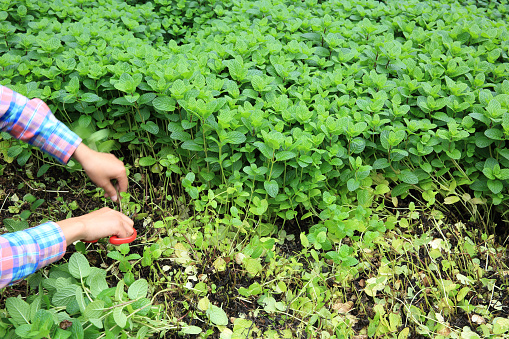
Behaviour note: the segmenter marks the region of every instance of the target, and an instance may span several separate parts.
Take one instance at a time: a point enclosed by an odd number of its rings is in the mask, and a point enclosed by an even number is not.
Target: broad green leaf
[[[140,280],[136,280],[133,284],[132,283],[128,290],[128,295],[131,300],[138,299],[136,298],[146,297],[146,296],[148,292],[148,282],[144,279],[138,279]]]
[[[419,181],[418,177],[412,172],[409,170],[403,170],[398,176],[401,181],[408,184],[412,184],[414,185],[418,183]]]
[[[497,148],[496,151],[506,159],[509,160],[509,149],[503,148]]]
[[[148,333],[149,329],[147,326],[142,326],[139,330],[136,335],[136,339],[144,339],[148,337]]]
[[[108,138],[109,134],[109,133],[108,129],[101,129],[103,130],[99,130],[91,134],[87,139],[88,142],[92,143],[100,141],[105,139]]]
[[[53,296],[52,301],[53,305],[58,307],[65,306],[69,305],[72,301],[76,300],[76,285],[70,285],[56,289],[57,290]],[[79,252],[75,252],[75,254],[77,253]]]
[[[352,153],[354,153],[358,154],[363,152],[365,148],[366,144],[365,140],[361,138],[357,138],[353,139],[350,145],[350,149]]]
[[[118,143],[114,140],[107,140],[105,141],[100,143],[97,147],[97,151],[100,152],[108,153],[112,151],[115,147],[117,144]]]
[[[504,134],[502,130],[494,128],[493,128],[486,130],[484,133],[486,136],[487,137],[494,140],[504,140]]]
[[[181,331],[184,334],[198,334],[202,332],[202,330],[200,327],[196,326],[186,326],[182,328]]]
[[[262,215],[267,211],[268,207],[268,203],[266,199],[258,199],[260,203],[256,204],[255,205],[254,201],[250,208],[250,212],[256,215]]]
[[[503,189],[503,185],[501,181],[499,180],[488,180],[487,184],[488,186],[488,187],[493,194],[497,194],[501,192]]]
[[[92,120],[92,116],[88,115],[81,115],[78,120],[78,122],[79,126],[85,128],[89,126]]]
[[[509,331],[509,318],[497,317],[494,319],[493,320],[493,333],[496,334],[503,334]]]
[[[144,157],[139,160],[139,162],[140,166],[151,166],[155,164],[156,162],[156,160],[152,157],[148,156],[150,157]]]
[[[37,177],[40,177],[45,174],[50,167],[50,164],[43,164],[39,169],[37,173]]]
[[[357,180],[353,178],[350,178],[347,182],[347,187],[350,192],[352,192],[356,190],[360,187],[360,182]]]
[[[82,95],[81,100],[89,103],[98,102],[102,100],[103,99],[94,93],[86,93]]]
[[[167,112],[174,111],[176,102],[173,98],[166,96],[156,97],[152,102],[153,105],[156,109]]]
[[[70,339],[84,339],[84,331],[82,322],[79,320],[74,318],[70,320],[73,322],[71,323],[73,323],[70,329],[71,333]]]
[[[127,317],[124,313],[123,310],[123,306],[118,306],[113,309],[113,318],[115,322],[119,327],[123,328],[126,326],[127,322]]]
[[[45,335],[49,335],[49,331],[53,325],[54,323],[53,314],[49,311],[43,309],[39,309],[34,315],[32,319],[32,328],[40,330],[46,332]]]
[[[74,252],[76,253],[73,253],[69,261],[69,273],[74,277],[78,279],[82,279],[88,276],[90,272],[90,266],[88,261],[84,255],[78,252]]]
[[[114,83],[114,87],[120,91],[130,94],[135,92],[137,86],[141,83],[142,77],[142,75],[138,73],[131,76],[131,75],[127,73],[123,73],[120,77],[119,80]]]
[[[272,181],[265,181],[264,183],[264,187],[268,195],[274,198],[277,196],[279,190],[279,186],[277,182],[274,180],[270,180]]]
[[[136,136],[135,132],[132,132],[132,131],[122,135],[118,140],[119,142],[123,143],[132,141]]]
[[[10,297],[6,299],[5,305],[6,309],[13,321],[19,325],[26,324],[30,324],[30,307],[28,303],[23,300],[19,298]]]
[[[209,319],[214,325],[219,326],[224,326],[228,325],[228,318],[224,310],[221,308],[214,305],[212,305],[207,309],[206,313]]]
[[[7,156],[11,158],[15,158],[16,157],[20,154],[21,154],[23,150],[22,146],[18,145],[14,145],[10,147],[7,152]]]
[[[76,293],[76,299],[81,313],[84,313],[86,307],[86,303],[84,297],[82,288],[80,286],[76,286],[76,290],[75,295]]]
[[[240,144],[246,141],[246,137],[243,133],[236,131],[232,131],[228,133],[227,136],[228,143],[235,144]]]
[[[104,309],[105,302],[102,300],[95,300],[86,306],[84,314],[83,312],[83,314],[85,318],[89,320],[92,319],[97,319],[101,317],[103,313]]]
[[[15,329],[16,336],[17,335],[22,338],[30,338],[31,336],[32,329],[32,325],[28,324],[24,324],[19,326]]]
[[[35,318],[36,313],[41,309],[42,305],[42,295],[38,295],[32,302],[30,305],[30,317],[32,320],[32,322]]]
[[[105,276],[101,274],[95,273],[91,278],[89,284],[90,284],[90,288],[92,295],[96,297],[97,296],[104,290],[108,289],[109,287],[106,281],[106,280]]]
[[[412,187],[411,185],[406,183],[402,183],[394,187],[391,192],[391,196],[396,197],[404,194],[408,192],[408,190]]]
[[[309,241],[308,239],[304,233],[301,233],[300,235],[300,239],[302,246],[306,248],[309,247],[310,243],[309,245]]]
[[[146,93],[142,95],[141,95],[138,100],[137,99],[139,105],[143,105],[153,101],[156,96],[156,94],[154,93]]]
[[[181,148],[192,151],[203,151],[203,146],[199,144],[192,140],[187,140],[181,144]]]
[[[29,226],[27,221],[25,220],[3,219],[4,224],[5,228],[10,232],[14,232],[21,231],[28,228]]]
[[[475,141],[476,146],[480,148],[484,148],[490,146],[493,142],[494,140],[487,137],[483,135],[479,136],[476,136]]]
[[[124,280],[120,280],[122,281],[119,281],[115,289],[115,300],[121,302],[123,301],[124,294],[125,292],[124,287],[125,289],[125,284]]]
[[[159,126],[155,123],[152,121],[147,121],[147,123],[143,124],[143,123],[140,125],[144,130],[150,133],[155,135],[156,134],[159,132]]]
[[[283,151],[276,153],[275,157],[276,159],[276,161],[286,161],[296,157],[296,155],[294,152],[288,151]]]
[[[243,262],[245,266],[246,270],[250,275],[254,276],[261,272],[263,268],[259,261],[257,259],[251,258],[245,258]]]
[[[444,204],[453,204],[459,201],[460,201],[460,197],[455,195],[453,195],[446,197],[444,200]]]

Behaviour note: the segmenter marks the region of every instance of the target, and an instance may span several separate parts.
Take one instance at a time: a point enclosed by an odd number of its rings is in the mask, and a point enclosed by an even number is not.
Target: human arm
[[[64,234],[59,226],[53,222],[47,222],[36,227],[16,232],[3,234],[0,238],[0,288],[16,282],[35,272],[35,271],[60,259],[65,254],[66,243]]]
[[[68,245],[78,240],[92,240],[116,234],[119,238],[129,237],[133,232],[133,221],[123,214],[109,208],[103,208],[85,215],[55,222],[47,222],[38,226],[21,231],[0,235],[0,288],[16,282],[33,273],[43,267],[57,261],[62,258]]]
[[[72,155],[82,140],[64,124],[57,119],[55,117],[47,105],[41,99],[34,99],[30,100],[24,96],[4,86],[0,85],[0,130],[7,132],[16,138],[39,148],[44,152],[52,156],[63,164],[67,164]]]
[[[94,183],[105,190],[106,195],[116,202],[117,196],[115,188],[110,181],[116,178],[119,192],[126,192],[128,183],[124,164],[113,155],[94,151],[83,144],[81,139],[64,124],[54,117],[48,106],[41,99],[29,99],[15,92],[4,86],[0,85],[0,130],[7,132],[17,138],[39,148],[55,158],[63,164],[67,164],[72,156],[80,163],[87,174]]]

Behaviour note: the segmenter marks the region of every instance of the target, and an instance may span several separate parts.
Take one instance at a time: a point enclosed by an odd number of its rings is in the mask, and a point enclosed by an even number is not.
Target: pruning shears
[[[129,243],[133,242],[136,238],[137,237],[137,233],[136,229],[133,228],[133,234],[129,237],[123,238],[119,238],[116,236],[111,236],[109,240],[110,243],[114,245],[120,245],[125,243]],[[94,240],[92,241],[82,241],[85,243],[95,243],[99,240]]]
[[[110,237],[109,242],[114,245],[120,245],[125,243],[129,243],[133,242],[136,238],[137,237],[137,233],[136,229],[133,228],[133,234],[129,237],[124,238],[120,238],[116,236],[115,235]],[[85,243],[95,243],[99,240],[93,240],[91,241],[82,241]],[[121,213],[123,213],[121,203],[119,198],[119,208]],[[134,214],[134,212],[128,217],[132,218]]]

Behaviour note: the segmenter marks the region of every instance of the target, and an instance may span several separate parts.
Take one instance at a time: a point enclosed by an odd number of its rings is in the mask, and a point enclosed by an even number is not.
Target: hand
[[[67,245],[71,244],[78,240],[91,241],[115,235],[120,238],[125,238],[131,236],[133,233],[133,221],[122,213],[106,207],[103,208],[79,217],[71,218],[56,222],[62,230],[66,239]]]
[[[89,178],[98,186],[104,189],[106,197],[110,197],[114,202],[117,201],[117,190],[120,192],[127,192],[128,181],[125,168],[123,162],[118,159],[112,154],[97,152],[91,149],[82,143],[81,143],[74,152],[73,156],[82,166]],[[117,188],[114,187],[111,180],[117,179]]]

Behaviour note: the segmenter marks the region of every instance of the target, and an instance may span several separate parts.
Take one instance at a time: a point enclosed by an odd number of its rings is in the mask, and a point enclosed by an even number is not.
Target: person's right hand
[[[92,212],[82,216],[71,218],[56,222],[61,228],[66,238],[67,246],[78,240],[91,241],[110,236],[116,236],[120,238],[125,238],[131,236],[134,232],[132,220],[122,213],[109,208],[105,207],[103,208]]]
[[[121,197],[117,197],[117,190],[120,192],[126,192],[128,187],[128,180],[123,162],[116,158],[113,154],[97,152],[91,149],[82,143],[81,143],[74,152],[73,156],[82,166],[85,172],[94,183],[105,190],[105,196],[110,198],[115,202]],[[116,187],[112,184],[112,179],[117,181]]]

